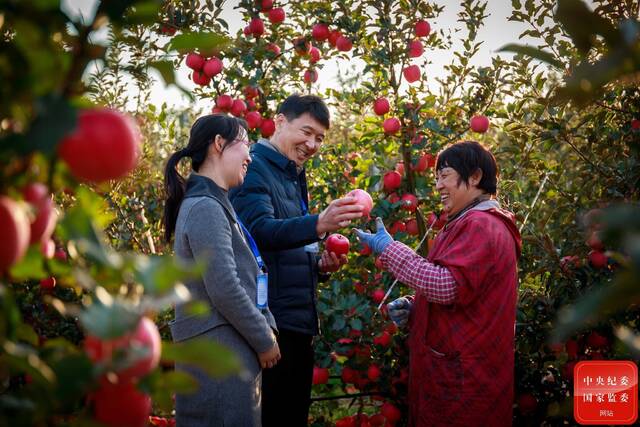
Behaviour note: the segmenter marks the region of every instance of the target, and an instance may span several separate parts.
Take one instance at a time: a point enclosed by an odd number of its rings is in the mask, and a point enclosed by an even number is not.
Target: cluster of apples
[[[82,181],[89,182],[101,182],[122,177],[127,174],[136,166],[141,150],[140,133],[134,121],[128,116],[117,111],[104,108],[80,110],[76,128],[62,139],[58,145],[58,155],[66,165],[73,176]],[[0,195],[0,233],[3,237],[3,244],[0,248],[0,273],[5,272],[23,258],[29,245],[38,243],[45,258],[57,257],[62,258],[67,256],[56,251],[54,242],[51,238],[57,219],[55,206],[48,188],[43,183],[30,183],[22,189],[22,200],[16,200],[6,195]],[[56,279],[46,279],[45,286],[53,287]]]
[[[430,24],[424,20],[419,20],[414,25],[414,31],[416,38],[408,43],[408,55],[412,58],[420,57],[424,52],[424,47],[419,38],[430,36],[431,28]],[[413,83],[421,79],[421,70],[416,64],[406,66],[402,71],[405,80],[409,83]]]
[[[222,72],[224,65],[222,60],[216,56],[206,57],[196,52],[192,52],[186,55],[185,63],[188,67],[193,70],[192,79],[195,83],[201,86],[206,86],[210,83],[212,78]]]
[[[212,109],[212,114],[221,113],[229,113],[236,117],[241,117],[245,119],[250,130],[256,129],[260,129],[261,135],[266,138],[272,135],[275,131],[275,121],[271,118],[263,118],[258,110],[254,100],[259,94],[259,89],[254,86],[246,86],[243,91],[245,96],[245,101],[239,98],[235,99],[227,94],[218,95],[215,105]]]
[[[583,218],[583,222],[586,228],[586,243],[591,249],[587,256],[588,263],[595,269],[603,269],[608,268],[608,264],[609,259],[607,255],[605,246],[601,239],[600,235],[603,227],[602,222],[602,211],[599,209],[592,209],[585,214]],[[582,267],[583,263],[580,257],[576,255],[568,255],[560,258],[560,266],[563,272],[570,274],[572,270]]]
[[[388,426],[394,426],[401,419],[401,412],[396,406],[389,402],[385,402],[380,407],[379,413],[370,416],[363,413],[351,416],[346,416],[337,420],[336,420],[335,426],[339,427],[377,426],[375,427]]]
[[[280,7],[274,8],[274,4],[273,0],[262,0],[260,3],[260,12],[267,15],[268,20],[274,25],[278,25],[285,21],[286,13],[284,9]],[[256,38],[260,38],[264,34],[265,30],[264,20],[257,16],[252,18],[248,24],[243,29],[243,34],[247,36],[252,36]]]
[[[331,30],[326,23],[321,22],[313,25],[310,38],[314,40],[315,45],[310,43],[306,37],[297,37],[293,42],[295,51],[299,56],[308,57],[311,66],[316,63],[321,59],[321,52],[317,46],[326,41],[331,47],[336,49],[341,52],[349,52],[353,47],[353,41],[348,37],[344,35],[339,29]],[[318,71],[311,67],[304,72],[303,79],[307,84],[311,84],[317,81],[318,77]]]
[[[94,416],[96,420],[105,425],[113,427],[128,426],[143,426],[147,424],[151,410],[151,400],[149,396],[139,390],[136,385],[140,378],[150,373],[159,363],[161,351],[161,338],[157,327],[153,321],[146,317],[142,317],[134,331],[118,338],[110,339],[101,339],[90,335],[86,337],[83,346],[86,354],[93,363],[106,369],[108,373],[101,376],[99,388],[89,395],[89,400],[93,406]],[[137,355],[134,361],[124,368],[120,367],[123,360]]]

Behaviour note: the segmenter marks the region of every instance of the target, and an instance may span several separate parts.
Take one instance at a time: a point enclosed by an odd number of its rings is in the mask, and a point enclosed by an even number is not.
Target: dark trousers
[[[289,426],[294,427],[307,426],[310,401],[314,360],[314,354],[312,346],[312,336],[291,331],[281,330],[277,338],[281,354],[281,359],[275,367],[263,370],[262,387],[262,421],[263,427],[274,427]]]

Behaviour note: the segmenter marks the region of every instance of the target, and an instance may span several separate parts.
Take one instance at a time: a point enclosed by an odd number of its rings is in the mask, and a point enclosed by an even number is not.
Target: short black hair
[[[460,176],[461,181],[468,185],[470,176],[474,174],[479,168],[482,172],[482,177],[477,187],[494,196],[497,192],[497,180],[499,173],[495,158],[491,152],[478,142],[474,141],[463,141],[454,144],[439,153],[436,163],[436,172],[446,167],[450,167],[456,171]]]
[[[330,114],[327,106],[323,100],[319,97],[314,95],[305,95],[293,94],[286,98],[280,105],[277,112],[279,114],[283,114],[289,122],[306,113],[310,114],[310,115],[327,129],[330,127]]]

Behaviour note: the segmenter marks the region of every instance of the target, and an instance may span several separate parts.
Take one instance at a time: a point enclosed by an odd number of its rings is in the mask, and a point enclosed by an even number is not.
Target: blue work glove
[[[379,216],[376,220],[376,233],[373,234],[365,232],[359,229],[355,229],[357,236],[361,243],[365,244],[376,254],[381,254],[386,248],[390,244],[394,241],[390,234],[386,230],[382,220]]]
[[[387,304],[387,311],[390,318],[398,327],[404,326],[408,321],[412,307],[412,303],[407,297],[401,297]]]

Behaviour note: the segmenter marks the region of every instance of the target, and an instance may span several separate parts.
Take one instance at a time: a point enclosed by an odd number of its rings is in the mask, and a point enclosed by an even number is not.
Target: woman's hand
[[[262,369],[270,368],[276,365],[279,360],[280,360],[281,356],[279,348],[277,341],[276,340],[273,347],[265,352],[258,354],[260,364]]]

